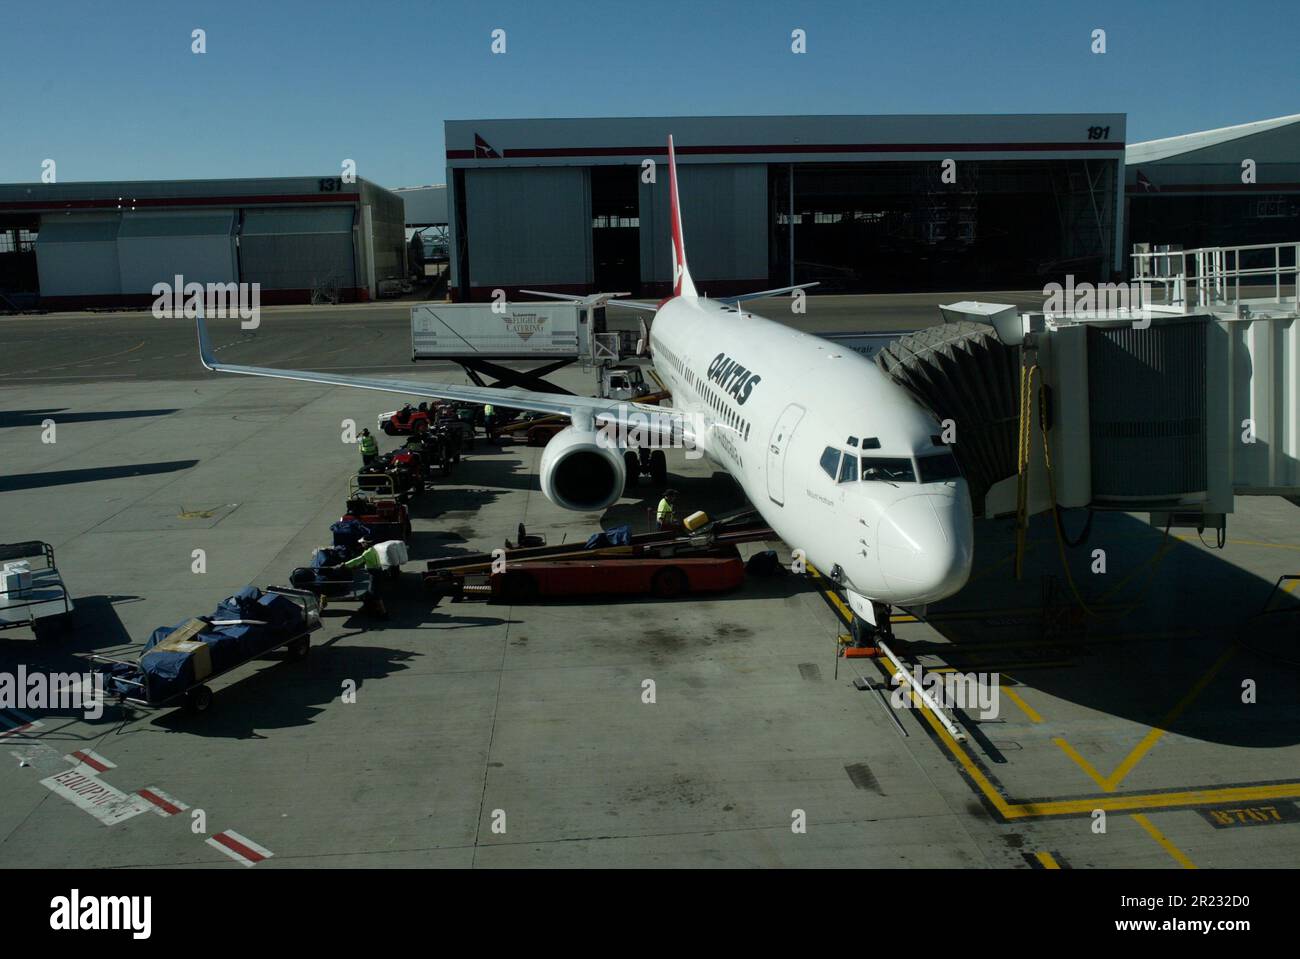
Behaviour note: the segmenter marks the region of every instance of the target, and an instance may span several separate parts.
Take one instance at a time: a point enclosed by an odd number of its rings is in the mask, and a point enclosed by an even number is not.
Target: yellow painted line
[[[1099,787],[1108,792],[1112,790],[1107,781],[1092,764],[1079,753],[1064,738],[1056,737],[1051,740],[1091,778],[1096,782]]]
[[[1256,786],[1228,787],[1116,796],[1096,796],[1077,799],[1019,803],[1007,800],[965,749],[957,742],[915,693],[911,693],[912,702],[950,755],[956,761],[991,807],[1007,821],[1052,816],[1088,815],[1098,808],[1107,812],[1136,812],[1219,804],[1295,798],[1300,798],[1300,782],[1287,782]],[[875,661],[882,672],[888,662],[890,676],[902,668],[889,657],[882,656]],[[834,592],[822,591],[837,609],[851,616],[851,612]],[[816,579],[822,579],[820,574],[810,563],[809,572]]]
[[[1012,702],[1024,712],[1031,722],[1036,723],[1042,722],[1042,718],[1040,714],[1027,704],[1024,699],[1008,686],[1002,683],[1000,687],[1002,694],[1006,695]]]
[[[1298,586],[1300,586],[1300,579],[1291,579],[1282,588],[1282,592],[1290,593]]]
[[[1110,788],[1116,788],[1166,732],[1167,727],[1173,724],[1181,715],[1199,696],[1236,651],[1235,647],[1229,647],[1203,675],[1186,695],[1161,721],[1158,726],[1152,729],[1121,763],[1107,780]]]
[[[1197,868],[1186,855],[1169,841],[1149,820],[1145,815],[1135,814],[1132,818],[1141,825],[1161,847],[1185,869],[1193,869]]]
[[[1040,851],[1035,854],[1035,856],[1045,869],[1061,869],[1060,865],[1048,851]]]

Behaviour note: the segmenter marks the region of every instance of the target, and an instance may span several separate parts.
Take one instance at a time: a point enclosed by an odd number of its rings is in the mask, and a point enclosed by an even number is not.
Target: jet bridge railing
[[[1300,241],[1278,244],[1262,244],[1182,250],[1164,248],[1150,249],[1148,244],[1135,244],[1132,259],[1132,275],[1141,306],[1175,307],[1187,312],[1196,309],[1230,308],[1242,303],[1261,300],[1278,303],[1295,302],[1297,282],[1300,278]],[[1247,286],[1243,298],[1243,280]]]

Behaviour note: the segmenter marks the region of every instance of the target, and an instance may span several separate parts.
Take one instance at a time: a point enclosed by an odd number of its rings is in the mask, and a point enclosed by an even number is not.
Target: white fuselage
[[[733,476],[776,534],[826,575],[835,575],[851,593],[890,605],[934,602],[958,591],[969,577],[973,550],[972,512],[966,482],[957,475],[950,451],[940,442],[940,425],[907,392],[861,355],[822,339],[709,299],[675,296],[656,312],[649,339],[655,368],[671,390],[673,407],[696,417],[699,449]]]

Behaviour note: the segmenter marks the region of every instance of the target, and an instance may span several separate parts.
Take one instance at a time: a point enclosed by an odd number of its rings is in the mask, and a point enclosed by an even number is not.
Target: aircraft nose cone
[[[973,556],[973,525],[968,501],[965,496],[923,494],[905,498],[887,507],[879,526],[878,552],[882,575],[887,585],[898,593],[897,602],[919,603],[936,601],[957,592],[968,580]]]

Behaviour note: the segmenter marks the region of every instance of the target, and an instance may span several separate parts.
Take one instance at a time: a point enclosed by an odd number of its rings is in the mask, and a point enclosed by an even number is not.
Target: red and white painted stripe
[[[65,756],[65,759],[77,765],[86,766],[95,773],[103,772],[116,767],[116,764],[102,756],[90,750],[77,750]]]
[[[150,786],[136,791],[138,795],[153,805],[155,812],[165,817],[175,815],[191,807],[155,786]]]
[[[264,860],[273,857],[272,852],[243,836],[231,830],[226,830],[207,839],[206,843],[219,850],[247,867],[251,867]]]
[[[4,727],[0,732],[0,739],[22,735],[29,730],[40,728],[43,724],[27,714],[19,710],[11,708],[4,712],[0,712],[0,726]]]

